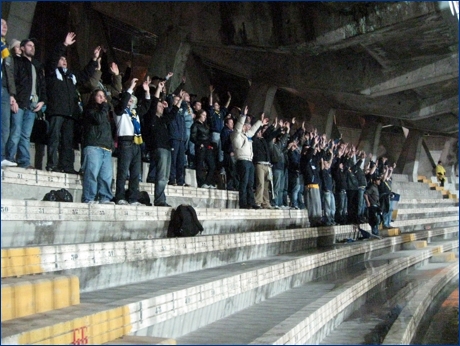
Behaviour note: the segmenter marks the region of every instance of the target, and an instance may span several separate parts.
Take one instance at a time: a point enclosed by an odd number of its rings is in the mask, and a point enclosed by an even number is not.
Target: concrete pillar
[[[180,42],[180,43],[175,55],[173,67],[171,71],[175,73],[172,78],[170,83],[169,92],[173,92],[177,85],[179,85],[183,76],[185,76],[185,70],[188,58],[189,58],[190,50],[191,48],[189,43],[184,42]]]
[[[152,76],[157,75],[161,77],[166,76],[168,72],[175,72],[169,87],[173,89],[179,84],[184,72],[185,65],[190,49],[189,45],[184,43],[187,34],[178,28],[173,28],[172,30],[159,35],[157,45],[153,54],[151,62],[148,69],[148,74]],[[182,68],[182,70],[175,70],[176,66],[178,68]]]
[[[405,174],[409,176],[409,180],[413,181],[417,181],[418,169],[421,151],[422,147],[423,133],[418,130],[410,130],[409,134],[406,139],[404,143],[403,148],[398,160],[396,170],[395,168],[395,173],[401,174]]]
[[[374,157],[378,155],[378,149],[380,141],[380,138],[382,127],[381,123],[376,122],[372,117],[368,117],[363,128],[361,132],[360,138],[358,142],[357,149],[359,150],[363,150],[367,153],[372,153]]]
[[[273,119],[277,116],[273,106],[275,95],[278,87],[265,84],[261,84],[252,82],[245,104],[249,106],[249,114],[254,116],[258,116],[262,112],[264,112],[266,117]]]
[[[458,138],[450,138],[445,142],[444,147],[441,153],[440,160],[442,161],[443,165],[446,170],[446,175],[451,177],[456,175],[455,168],[458,164]]]
[[[331,139],[333,125],[334,123],[334,119],[336,112],[336,110],[334,109],[330,109],[327,116],[326,121],[324,132],[326,134],[327,138]]]
[[[11,2],[10,5],[8,15],[6,19],[8,26],[8,40],[11,40],[11,38],[15,38],[21,41],[22,40],[28,38],[30,33],[35,12],[36,2]]]

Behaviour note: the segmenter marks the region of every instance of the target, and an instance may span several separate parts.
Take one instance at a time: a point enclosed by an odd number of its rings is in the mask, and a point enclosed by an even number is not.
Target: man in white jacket
[[[262,113],[261,118],[252,127],[250,123],[246,123],[246,119],[248,111],[248,107],[246,106],[242,114],[235,125],[234,130],[231,135],[231,139],[234,150],[234,154],[236,158],[236,170],[239,177],[239,206],[243,209],[260,209],[260,207],[256,205],[254,197],[254,166],[252,160],[253,156],[252,139],[259,127],[268,123],[268,118],[264,118],[264,114]]]

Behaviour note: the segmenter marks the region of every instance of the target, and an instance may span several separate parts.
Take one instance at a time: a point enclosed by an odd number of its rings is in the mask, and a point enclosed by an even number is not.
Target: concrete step
[[[397,279],[387,281],[384,286],[377,288],[367,295],[365,303],[346,318],[341,316],[335,322],[335,327],[328,335],[326,330],[325,337],[321,340],[320,345],[350,344],[354,345],[367,344],[411,344],[410,339],[406,339],[406,342],[400,341],[396,342],[397,338],[392,342],[384,343],[383,339],[391,338],[394,334],[399,334],[399,328],[388,331],[397,321],[406,307],[410,306],[409,302],[420,292],[426,292],[431,290],[430,283],[439,279],[448,281],[452,276],[448,265],[433,264],[424,262],[420,265],[410,268],[404,273],[397,274]],[[413,333],[415,328],[408,321],[411,317],[406,315],[399,325],[406,333]],[[383,260],[387,256],[382,256],[374,260]]]
[[[403,248],[406,250],[412,250],[425,248],[427,247],[427,243],[425,240],[421,240],[419,241],[414,241],[407,243],[403,244]]]
[[[394,182],[409,182],[409,176],[405,174],[397,174],[393,173],[392,176],[393,183]]]
[[[443,268],[435,275],[422,287],[418,289],[416,293],[408,302],[391,327],[382,343],[386,345],[397,345],[410,344],[414,337],[417,329],[413,327],[419,325],[419,324],[432,302],[434,297],[453,279],[456,277],[458,282],[459,267],[458,263],[454,263],[444,268]]]
[[[399,221],[406,220],[423,217],[424,218],[432,218],[452,216],[457,215],[458,217],[459,208],[454,206],[450,207],[442,207],[438,206],[433,208],[423,208],[401,209],[398,208],[398,215],[397,220]]]
[[[193,187],[197,187],[196,178],[196,174],[195,170],[185,169],[185,183],[186,183]],[[75,159],[74,164],[74,170],[79,171],[81,167],[81,150],[74,150]],[[141,180],[146,183],[149,167],[149,163],[142,162],[141,171]],[[112,156],[112,167],[114,180],[116,178],[117,166],[117,158]],[[42,167],[36,167],[39,171],[46,170],[47,155],[46,148],[45,153],[43,160]],[[31,142],[30,153],[32,159],[35,154],[35,144]],[[34,163],[31,164],[34,166]]]
[[[457,261],[457,259],[454,252],[445,252],[445,253],[441,253],[435,254],[430,258],[430,262],[435,263],[441,263],[452,262]]]
[[[71,343],[76,334],[78,339],[82,338],[83,330],[89,344],[107,342],[128,334],[132,334],[147,328],[158,326],[163,322],[170,321],[169,330],[163,323],[163,332],[168,333],[173,329],[178,333],[186,333],[197,328],[197,324],[201,323],[200,319],[193,318],[195,311],[200,310],[201,315],[216,319],[220,317],[210,313],[215,310],[216,304],[223,304],[229,299],[235,301],[232,305],[241,310],[237,300],[240,295],[252,296],[263,287],[263,297],[273,296],[292,287],[292,280],[296,280],[298,284],[309,281],[311,276],[305,274],[311,269],[381,247],[391,249],[395,242],[395,237],[347,247],[340,251],[334,250],[312,255],[303,254],[273,257],[262,260],[250,261],[168,277],[136,284],[116,287],[82,294],[80,305],[49,312],[46,319],[37,314],[34,319],[20,318],[2,325],[2,344],[21,343],[52,342]],[[442,244],[445,251],[459,245],[457,240]],[[183,314],[188,319],[182,323],[183,328],[174,328]],[[428,248],[423,254],[418,256],[416,262],[431,255]],[[352,293],[359,286],[355,286],[346,292],[349,297],[357,295]],[[403,266],[397,265],[399,271],[412,262],[406,260]],[[250,299],[244,301],[250,305],[254,304]],[[153,330],[156,336],[165,337]],[[391,270],[385,270],[385,275],[390,274]],[[177,336],[169,333],[169,337],[175,338]],[[225,314],[231,314],[230,310],[225,310]]]
[[[171,208],[164,207],[104,205],[91,205],[80,203],[50,202],[44,201],[24,201],[8,199],[2,199],[2,247],[20,247],[34,245],[69,244],[75,243],[166,238],[168,225],[171,218]],[[271,230],[279,228],[297,228],[309,226],[307,210],[265,210],[225,209],[196,208],[197,216],[204,228],[203,235]]]
[[[458,206],[456,202],[448,199],[435,199],[437,200],[429,199],[404,199],[399,201],[397,205],[399,210],[406,209],[430,208],[447,208],[451,206]]]
[[[52,190],[66,189],[72,194],[74,202],[81,202],[82,190],[82,178],[80,175],[55,172],[50,172],[33,169],[24,169],[16,167],[9,167],[1,170],[2,176],[2,199],[42,200],[45,194]],[[190,204],[196,207],[213,208],[238,208],[238,192],[232,191],[168,185],[165,190],[168,204],[175,206],[184,203]],[[154,184],[148,183],[140,183],[139,190],[148,192],[152,205],[154,200]],[[115,187],[113,183],[112,193],[115,193]]]
[[[120,338],[103,344],[104,345],[176,345],[177,343],[175,339],[169,338],[152,337],[144,336],[140,336],[128,335]]]
[[[2,279],[1,290],[1,299],[2,305],[1,314],[1,321],[3,322],[56,309],[60,309],[74,305],[78,305],[80,302],[79,280],[77,276],[51,275],[47,275],[25,276],[21,278],[12,278]]]

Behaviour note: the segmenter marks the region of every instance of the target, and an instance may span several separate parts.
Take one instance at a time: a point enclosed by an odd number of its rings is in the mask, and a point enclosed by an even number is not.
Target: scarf
[[[143,141],[141,133],[141,129],[140,124],[136,115],[137,115],[135,109],[130,110],[128,106],[126,109],[127,114],[130,115],[133,124],[134,130],[134,143],[138,145],[140,145],[144,142]]]
[[[3,36],[1,39],[0,51],[1,49],[1,58],[4,59],[10,56],[10,53],[8,47],[6,43],[6,40]]]
[[[76,77],[72,74],[71,73],[67,73],[67,68],[65,71],[64,69],[56,68],[55,72],[58,80],[64,81],[63,80],[63,75],[67,78],[71,79],[74,85],[76,85],[77,81],[76,82]],[[62,70],[62,74],[61,71],[61,69]]]

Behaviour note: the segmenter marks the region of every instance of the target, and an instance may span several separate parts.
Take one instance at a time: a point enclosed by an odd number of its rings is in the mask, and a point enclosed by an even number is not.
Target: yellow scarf
[[[1,55],[2,59],[4,59],[10,56],[10,53],[8,47],[6,43],[6,39],[3,37],[1,39]]]

